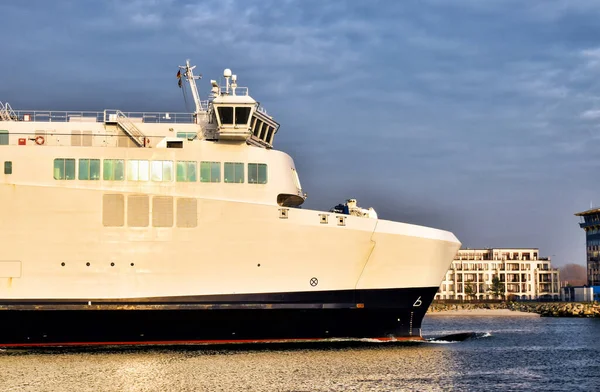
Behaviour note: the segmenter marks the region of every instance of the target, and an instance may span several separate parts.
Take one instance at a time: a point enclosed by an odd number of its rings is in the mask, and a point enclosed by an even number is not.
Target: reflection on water
[[[171,347],[16,350],[0,352],[0,391],[238,391],[346,391],[350,390],[389,391],[404,390],[427,391],[466,391],[487,390],[492,385],[498,390],[597,390],[600,385],[600,320],[585,319],[499,318],[432,317],[425,320],[424,335],[433,336],[472,331],[480,332],[474,339],[448,344],[430,342],[416,343],[377,343],[362,341],[290,344],[263,344],[258,346],[200,347],[189,346]]]

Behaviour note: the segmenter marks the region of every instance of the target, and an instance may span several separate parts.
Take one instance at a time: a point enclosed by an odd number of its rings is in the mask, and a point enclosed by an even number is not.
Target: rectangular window
[[[4,164],[4,174],[12,174],[12,161],[5,161]]]
[[[105,159],[103,162],[103,179],[109,181],[124,181],[124,160],[114,159]]]
[[[79,159],[79,163],[78,180],[100,180],[100,159]]]
[[[176,177],[177,182],[197,182],[197,161],[178,161],[177,164],[177,179]]]
[[[197,134],[194,132],[177,132],[176,137],[178,138],[192,140],[196,138]]]
[[[173,173],[173,161],[152,161],[152,181],[164,182],[168,182],[172,181]]]
[[[0,145],[8,145],[9,143],[9,134],[8,130],[0,130]]]
[[[127,179],[131,181],[149,181],[149,162],[146,160],[128,160],[127,167]]]
[[[212,183],[220,182],[221,166],[221,162],[210,162],[202,161],[201,164],[200,181],[203,182],[214,182]]]
[[[224,167],[224,182],[229,183],[244,183],[244,164],[237,162],[225,162]]]
[[[75,180],[75,159],[69,159],[59,158],[54,160],[54,179],[59,180]]]
[[[267,165],[265,164],[248,163],[248,183],[253,184],[267,184]]]
[[[234,111],[233,107],[218,107],[217,110],[219,117],[221,125],[233,125],[234,115]]]
[[[247,127],[248,125],[248,121],[251,109],[250,107],[236,107],[235,110],[235,124]]]

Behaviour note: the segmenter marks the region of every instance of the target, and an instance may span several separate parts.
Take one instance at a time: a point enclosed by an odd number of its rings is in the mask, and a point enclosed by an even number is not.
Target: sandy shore
[[[472,309],[468,310],[452,310],[432,312],[427,312],[425,316],[492,316],[525,317],[540,317],[540,315],[536,313],[524,312],[518,311],[514,311],[507,309]]]

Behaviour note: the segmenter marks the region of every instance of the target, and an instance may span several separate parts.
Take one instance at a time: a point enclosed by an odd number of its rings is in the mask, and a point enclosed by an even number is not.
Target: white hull
[[[218,200],[197,199],[197,228],[149,228],[102,227],[102,191],[26,185],[0,185],[0,199],[3,205],[0,229],[3,247],[0,265],[0,299],[134,298],[199,295],[391,288],[438,287],[460,244],[452,234],[444,231],[388,221],[346,216],[345,226],[337,226],[336,214],[330,214],[328,224],[320,223],[320,212],[291,208],[287,219],[281,219],[278,206]],[[312,278],[318,278],[317,286],[309,285]]]

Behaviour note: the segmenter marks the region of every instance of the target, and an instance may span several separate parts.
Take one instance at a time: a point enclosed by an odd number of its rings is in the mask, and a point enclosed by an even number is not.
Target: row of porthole
[[[90,262],[86,262],[86,266],[88,267],[92,265],[91,264]],[[67,263],[63,262],[61,264],[62,267],[65,267]],[[116,263],[112,262],[110,264],[111,267],[114,267]],[[130,266],[134,267],[132,266],[136,265],[134,263],[130,263]]]

